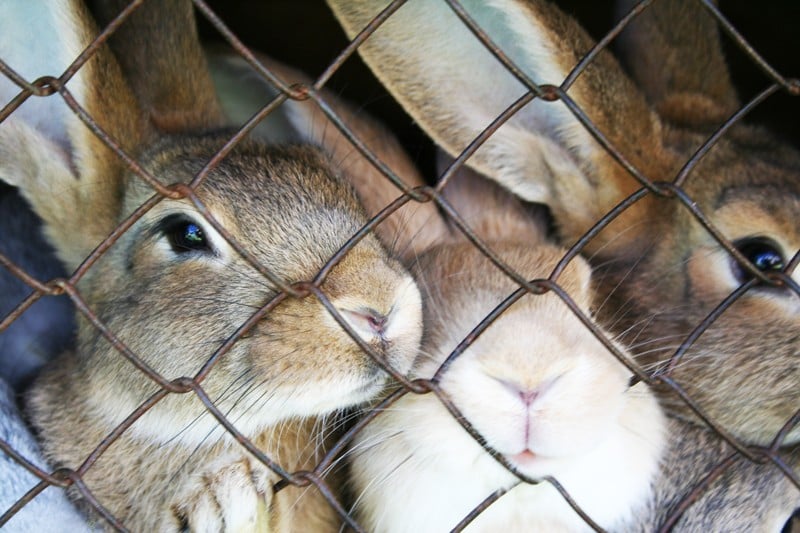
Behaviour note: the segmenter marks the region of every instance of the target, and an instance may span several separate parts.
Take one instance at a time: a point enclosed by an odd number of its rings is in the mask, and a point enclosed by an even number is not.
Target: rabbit
[[[513,75],[467,27],[447,3],[434,0],[410,0],[392,13],[358,48],[363,59],[391,93],[437,144],[454,157],[515,102],[507,118],[467,160],[467,164],[527,201],[548,206],[561,242],[570,246],[631,194],[639,198],[587,241],[581,250],[594,267],[594,308],[600,323],[613,332],[649,372],[668,376],[716,426],[746,445],[769,445],[800,407],[800,368],[796,363],[800,322],[797,269],[783,273],[782,287],[753,282],[754,272],[780,275],[800,248],[797,220],[800,215],[799,153],[761,129],[739,123],[729,128],[679,183],[687,199],[663,197],[643,189],[630,170],[635,169],[653,182],[670,182],[727,117],[739,110],[739,101],[726,66],[715,21],[700,1],[668,0],[653,2],[632,22],[624,44],[632,74],[628,76],[609,51],[600,51],[576,77],[567,77],[595,44],[578,23],[545,0],[463,0],[459,5],[520,70]],[[354,37],[389,3],[384,0],[326,0],[350,37]],[[701,424],[695,410],[671,387],[666,387],[661,400],[670,413]],[[699,335],[689,336],[710,313],[746,283],[753,284]],[[747,261],[733,257],[695,217],[691,210],[698,209]],[[563,85],[566,96],[582,112],[574,111],[548,87],[536,99],[522,78],[541,84]],[[800,442],[800,426],[794,426],[782,440],[786,446]],[[603,142],[581,123],[585,115],[597,128]],[[602,144],[616,147],[626,163],[618,162]],[[691,346],[670,364],[680,345],[691,338]]]
[[[67,295],[42,297],[0,333],[0,377],[14,390],[21,391],[26,388],[42,366],[68,347],[74,333],[75,323],[74,312]],[[4,235],[0,242],[0,253],[42,282],[67,275],[54,253],[41,234],[40,221],[17,191],[0,183],[0,235]],[[0,321],[4,320],[33,290],[5,268],[0,267]]]
[[[92,531],[78,511],[59,489],[50,487],[27,504],[3,526],[3,531],[7,533],[37,531],[62,531],[85,532]],[[0,378],[0,438],[39,468],[45,468],[44,461],[35,438],[26,426],[17,407],[13,388]],[[36,477],[8,456],[2,455],[0,459],[0,509],[5,510],[15,503],[40,481]]]
[[[204,210],[189,199],[160,198],[56,96],[27,99],[0,124],[0,178],[20,190],[44,224],[46,235],[68,272],[75,272],[95,248],[102,252],[77,281],[77,292],[100,324],[166,382],[203,371],[211,356],[239,329],[244,335],[217,359],[198,386],[238,431],[287,472],[313,470],[322,456],[335,413],[367,401],[381,392],[389,376],[384,368],[403,374],[409,370],[421,338],[421,299],[412,276],[371,233],[366,235],[333,266],[319,288],[343,321],[378,357],[373,361],[315,297],[281,297],[277,279],[289,284],[314,278],[334,254],[368,221],[354,190],[323,150],[310,144],[271,145],[254,139],[238,143],[195,190]],[[162,387],[129,362],[85,315],[78,320],[75,348],[60,355],[35,381],[26,398],[26,409],[52,467],[78,469],[84,484],[101,506],[127,528],[146,531],[331,530],[341,519],[319,490],[294,486],[272,492],[281,477],[243,447],[215,421],[195,393],[159,395]],[[161,185],[190,181],[231,137],[195,32],[191,1],[171,0],[143,3],[64,85],[72,99]],[[79,0],[57,0],[43,6],[19,0],[8,3],[0,20],[0,59],[29,81],[46,74],[60,75],[99,33],[92,15]],[[204,215],[205,210],[275,279],[271,279],[245,259]],[[95,2],[95,20],[106,23],[122,9],[124,2]],[[109,527],[73,486],[71,493],[88,513],[90,527]],[[4,103],[18,96],[20,88],[2,78],[0,96]],[[125,220],[131,225],[107,248],[100,244]],[[121,427],[136,409],[147,404],[150,409]],[[273,301],[263,318],[255,313]],[[326,477],[335,493],[337,479]],[[113,440],[97,449],[118,428]]]
[[[510,490],[475,518],[468,531],[577,531],[591,528],[544,477],[553,476],[588,516],[605,528],[615,528],[631,520],[636,510],[647,503],[666,439],[664,415],[645,382],[629,387],[630,374],[554,293],[526,295],[509,307],[443,371],[438,385],[477,433],[523,475],[541,482],[525,485],[466,432],[435,394],[406,394],[363,427],[350,447],[350,474],[356,519],[367,531],[450,531],[486,498],[499,490]],[[465,238],[449,237],[419,255],[411,264],[423,295],[425,332],[421,354],[414,363],[411,378],[431,379],[456,346],[519,286]],[[487,245],[525,279],[547,278],[566,250],[545,241],[543,228],[517,200],[487,181],[465,180],[460,173],[444,186],[444,196]],[[575,258],[555,280],[586,314],[591,293],[590,267],[582,258]]]
[[[684,509],[669,530],[676,532],[718,531],[783,532],[795,509],[800,508],[800,491],[774,463],[761,464],[740,458],[700,492],[699,496]],[[675,417],[667,417],[667,442],[647,503],[638,509],[635,517],[621,530],[641,532],[663,531],[690,493],[720,463],[736,451],[712,432],[700,426]],[[800,464],[800,448],[794,447],[780,454],[783,461],[791,466]]]

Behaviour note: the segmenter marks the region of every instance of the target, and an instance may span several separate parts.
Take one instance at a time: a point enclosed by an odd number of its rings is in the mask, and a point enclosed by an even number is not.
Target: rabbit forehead
[[[714,214],[714,222],[726,237],[732,240],[753,236],[771,237],[782,246],[784,253],[792,256],[800,247],[800,233],[797,222],[800,217],[800,196],[795,196],[772,187],[743,187],[722,196],[726,198],[721,206]]]
[[[570,372],[586,372],[587,379],[597,369],[611,367],[615,368],[622,384],[625,369],[615,361],[611,353],[556,296],[550,294],[541,296],[527,296],[510,308],[481,334],[470,347],[470,356],[477,359],[486,372],[498,377],[515,378],[519,373],[530,374],[529,378],[534,386],[537,380],[551,379]]]
[[[319,149],[306,145],[271,146],[243,141],[212,167],[198,189],[198,193],[203,192],[210,198],[226,203],[234,201],[238,204],[251,201],[247,206],[258,212],[256,204],[279,205],[286,209],[290,200],[307,208],[314,205],[351,210],[358,205],[355,193],[350,186],[335,173],[327,156]],[[163,184],[188,183],[215,157],[230,137],[229,131],[200,137],[164,138],[144,152],[141,158],[147,171]],[[130,201],[141,202],[151,193],[148,186],[142,181],[132,176],[128,181]]]
[[[800,215],[800,181],[796,178],[800,170],[800,158],[791,150],[774,142],[766,133],[749,128],[739,128],[731,131],[730,138],[722,138],[689,170],[681,187],[693,206],[726,238],[732,241],[751,236],[768,236],[783,246],[787,255],[793,255],[800,243],[796,221]],[[615,249],[610,253],[600,248],[596,255],[607,259],[617,253],[616,259],[638,262],[648,256],[651,273],[638,269],[646,277],[657,271],[661,273],[674,269],[677,261],[685,260],[694,250],[717,242],[710,232],[700,224],[694,213],[678,198],[652,198],[645,209],[631,219],[610,223],[614,238],[628,233],[640,235],[636,245],[624,249]],[[676,178],[689,157],[697,151],[707,139],[705,135],[674,133],[668,134],[672,163],[662,171],[651,176],[655,180],[671,182]],[[608,269],[595,262],[605,275]]]
[[[196,191],[198,199],[217,221],[252,253],[258,255],[282,254],[291,256],[313,253],[305,262],[314,263],[327,259],[366,223],[366,217],[351,188],[331,171],[327,158],[317,149],[305,146],[269,147],[245,143],[226,156],[211,170]],[[143,156],[148,172],[164,184],[190,182],[215,154],[224,141],[212,137],[207,139],[180,139],[163,141]],[[128,181],[123,215],[130,212],[155,193],[147,183],[132,175]],[[153,217],[175,209],[197,212],[198,221],[203,218],[188,198],[177,202],[165,199],[151,212]]]
[[[439,362],[519,286],[486,258],[470,243],[443,247],[421,258],[422,270],[420,284],[425,296],[425,310],[427,327],[425,347]],[[507,308],[477,339],[478,348],[502,345],[505,352],[516,354],[531,347],[558,344],[558,351],[568,350],[585,342],[585,335],[590,336],[596,347],[602,348],[559,296],[551,292],[541,295],[527,294]],[[513,243],[492,243],[492,247],[503,259],[529,279],[548,276],[564,251],[554,246],[542,245],[533,248]],[[569,264],[557,281],[584,313],[588,308],[590,271],[584,261],[580,260]]]
[[[696,206],[711,222],[723,237],[734,243],[738,240],[753,237],[767,237],[776,242],[787,260],[800,249],[800,232],[797,221],[800,216],[800,181],[796,178],[800,170],[800,160],[795,153],[780,146],[754,146],[750,143],[741,144],[734,139],[722,141],[688,174],[684,189]],[[676,257],[686,259],[693,255],[715,253],[721,258],[726,255],[710,232],[697,221],[693,213],[678,201],[670,200],[674,216],[667,221],[673,226],[662,228],[656,254],[666,261],[661,270],[675,264]],[[708,285],[726,291],[732,290],[731,283],[723,276],[710,270]],[[746,133],[752,142],[752,131]],[[676,254],[675,249],[683,251]]]
[[[518,284],[487,258],[483,252],[470,243],[435,248],[421,259],[420,278],[428,293],[429,298],[436,300],[438,304],[461,314],[472,312],[476,315],[484,316],[515,290],[519,288]],[[566,251],[556,246],[544,243],[533,245],[511,241],[507,242],[489,242],[488,246],[514,271],[527,280],[548,278]],[[587,264],[582,258],[575,258],[567,264],[563,271],[554,281],[585,311],[588,307],[591,273]],[[539,301],[552,305],[552,300],[547,298]],[[483,302],[469,305],[470,301]]]
[[[687,189],[690,194],[696,189],[712,187],[714,195],[707,200],[708,208],[715,210],[720,222],[732,228],[736,210],[743,210],[739,216],[740,228],[749,225],[771,227],[786,236],[798,234],[796,220],[800,214],[800,154],[776,143],[769,136],[759,137],[757,129],[746,132],[750,137],[749,142],[730,142],[722,144],[711,153],[707,163],[700,168],[696,177],[689,174]]]

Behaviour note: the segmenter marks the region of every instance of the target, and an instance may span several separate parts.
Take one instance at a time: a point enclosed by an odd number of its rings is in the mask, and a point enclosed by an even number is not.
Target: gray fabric
[[[92,531],[75,507],[68,500],[62,488],[48,487],[20,510],[2,529],[3,533],[44,532],[85,532]],[[11,445],[11,447],[43,470],[49,470],[42,457],[35,439],[25,425],[16,406],[12,390],[4,381],[0,379],[0,437]],[[0,514],[5,512],[40,481],[32,474],[4,453],[0,453]]]
[[[24,388],[42,366],[69,346],[74,333],[74,309],[67,296],[47,296],[38,300],[0,334],[0,377],[17,390]],[[66,276],[63,268],[41,233],[41,223],[15,189],[0,185],[0,252],[32,276],[44,282],[54,278]],[[0,321],[4,318],[33,291],[25,284],[4,267],[0,266]]]

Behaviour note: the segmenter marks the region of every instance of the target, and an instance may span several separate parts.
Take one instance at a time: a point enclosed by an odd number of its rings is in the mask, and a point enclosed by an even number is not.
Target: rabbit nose
[[[500,383],[510,392],[518,397],[526,407],[530,407],[537,399],[548,391],[557,380],[558,378],[550,379],[532,386],[512,380],[498,378],[494,378]]]
[[[371,308],[359,308],[358,310],[340,309],[339,312],[343,317],[364,340],[369,340],[375,337],[385,338],[388,317],[378,311]]]
[[[539,392],[536,390],[532,391],[518,391],[519,396],[525,404],[529,406],[539,395]]]

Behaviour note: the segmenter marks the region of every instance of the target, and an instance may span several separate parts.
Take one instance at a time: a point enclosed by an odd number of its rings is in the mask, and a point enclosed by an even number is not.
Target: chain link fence
[[[800,289],[793,275],[800,253],[793,249],[780,268],[765,272],[750,265],[738,242],[732,242],[695,200],[691,191],[692,173],[719,140],[734,134],[745,114],[775,93],[798,95],[800,84],[772,67],[725,18],[725,4],[721,11],[709,2],[702,5],[727,36],[726,45],[747,57],[768,79],[768,85],[714,131],[689,156],[677,177],[650,177],[631,164],[625,147],[615,145],[576,103],[564,87],[529,85],[527,93],[467,146],[448,173],[452,173],[525,104],[537,99],[562,101],[599,143],[630,173],[632,192],[610,212],[594,222],[590,230],[567,250],[551,276],[527,282],[475,235],[442,194],[443,183],[410,187],[368,148],[368,139],[360,139],[328,99],[322,87],[349,61],[354,61],[360,45],[404,4],[396,0],[327,66],[313,84],[284,84],[279,73],[263,79],[276,85],[276,97],[235,133],[189,184],[165,185],[152,176],[73,98],[66,83],[142,2],[135,2],[109,24],[68,70],[33,80],[24,79],[0,58],[0,72],[19,87],[19,95],[0,110],[0,127],[29,98],[61,98],[100,141],[115,152],[123,163],[154,191],[152,200],[139,207],[75,269],[66,276],[46,279],[19,266],[16,259],[0,253],[0,265],[33,291],[0,320],[0,335],[23,318],[37,301],[67,295],[82,320],[89,323],[130,362],[129,371],[144,373],[159,388],[86,456],[84,462],[50,472],[39,468],[9,442],[0,441],[2,451],[41,480],[0,517],[0,524],[14,525],[14,515],[48,487],[69,487],[106,520],[109,528],[126,529],[83,479],[89,470],[139,418],[171,395],[194,395],[236,441],[281,480],[272,486],[276,493],[296,486],[320,493],[340,517],[344,528],[364,530],[350,511],[352,497],[329,481],[333,469],[341,467],[351,441],[384,410],[406,395],[435,394],[454,414],[459,411],[436,379],[411,379],[387,367],[400,387],[345,428],[312,470],[292,471],[264,453],[207,394],[203,382],[215,372],[235,343],[283,302],[298,299],[316,299],[370,356],[386,368],[386,364],[370,345],[361,339],[326,295],[326,274],[349,255],[361,240],[405,204],[431,203],[488,256],[521,287],[511,298],[479,324],[450,357],[455,359],[521,295],[556,294],[602,342],[610,353],[631,369],[633,380],[645,382],[658,392],[666,407],[680,405],[681,413],[694,413],[718,459],[703,466],[694,479],[687,479],[679,498],[664,503],[667,508],[657,510],[652,530],[671,530],[694,503],[742,468],[764,473],[765,479],[780,481],[787,490],[800,492],[800,481],[795,450],[783,442],[798,424],[800,405],[796,405],[769,445],[756,446],[705,411],[704,403],[673,374],[684,359],[691,356],[694,344],[739,302],[761,286],[782,292],[795,316]],[[290,100],[313,102],[335,127],[398,188],[398,200],[388,204],[314,274],[303,280],[285,280],[253,259],[251,252],[233,239],[220,221],[210,217],[205,220],[229,241],[230,247],[280,290],[229,337],[208,350],[208,360],[196,374],[173,379],[153,371],[141,355],[127,346],[102,320],[77,287],[107,250],[163,198],[184,199],[202,214],[208,211],[198,188],[218,164],[264,118]],[[563,271],[609,225],[642,202],[654,198],[675,204],[709,234],[713,241],[748,272],[746,281],[707,310],[706,317],[669,344],[660,365],[635,365],[573,300],[559,282]],[[240,56],[257,61],[216,9],[202,0],[193,1],[207,32],[217,32]],[[573,81],[603,48],[610,46],[630,22],[656,2],[642,2],[601,38],[570,75]],[[510,490],[486,493],[486,500],[455,528],[462,528]],[[556,480],[549,480],[592,528],[601,529]],[[627,340],[612,309],[603,325]],[[473,24],[464,8],[455,0],[445,2],[468,25]],[[737,340],[743,347],[758,341],[762,334],[756,328]],[[496,47],[477,25],[471,29],[490,49]],[[796,340],[783,352],[785,357],[797,358]],[[458,421],[482,443],[482,439],[462,416]],[[502,456],[487,446],[486,452],[504,463]],[[270,72],[269,67],[259,66],[257,73]]]

